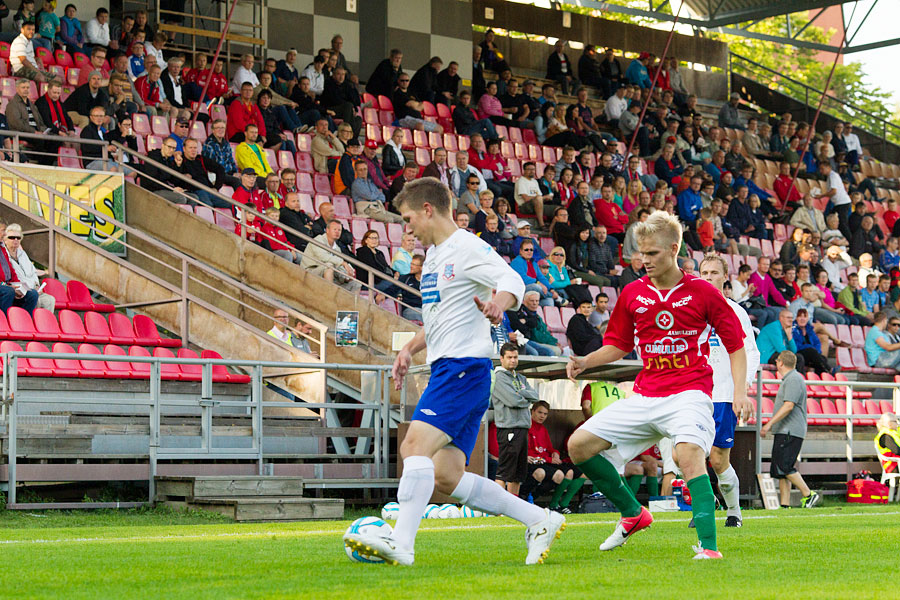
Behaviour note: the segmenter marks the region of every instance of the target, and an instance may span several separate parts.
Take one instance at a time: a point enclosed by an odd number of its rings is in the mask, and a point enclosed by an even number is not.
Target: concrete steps
[[[189,508],[219,513],[238,521],[281,521],[339,519],[343,517],[344,504],[342,499],[303,498],[304,484],[302,478],[294,477],[262,476],[203,476],[199,477],[156,477],[156,502],[175,508]]]

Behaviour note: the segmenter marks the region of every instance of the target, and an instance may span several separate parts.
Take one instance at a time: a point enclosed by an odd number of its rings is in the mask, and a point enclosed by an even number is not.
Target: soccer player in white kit
[[[732,408],[731,404],[735,389],[728,357],[717,335],[714,330],[710,336],[710,351],[708,361],[713,370],[713,389],[712,396],[716,434],[710,454],[709,461],[718,478],[720,490],[725,500],[727,509],[725,527],[742,527],[742,517],[739,502],[739,480],[736,472],[730,463],[730,451],[734,444],[734,435],[737,418]],[[744,347],[747,358],[746,384],[747,388],[753,383],[760,361],[760,355],[756,345],[752,326],[746,311],[733,300],[725,299],[740,321],[744,334]],[[700,263],[700,277],[715,287],[724,295],[724,286],[727,276],[727,265],[719,255],[706,255]]]
[[[570,457],[594,484],[623,514],[613,533],[599,546],[603,552],[623,545],[633,534],[651,525],[653,518],[649,511],[640,505],[619,476],[618,467],[665,437],[672,438],[692,497],[692,508],[700,545],[694,546],[695,559],[722,559],[716,544],[715,501],[705,462],[715,436],[712,399],[712,370],[708,364],[709,336],[713,326],[729,354],[734,381],[746,380],[746,361],[741,324],[722,296],[707,282],[679,270],[676,259],[682,239],[682,228],[676,217],[660,211],[635,226],[636,242],[648,274],[624,287],[610,320],[603,347],[585,357],[574,357],[566,368],[572,379],[585,370],[619,360],[637,346],[644,367],[636,378],[633,396],[614,403],[593,416],[571,435],[568,446]],[[740,416],[749,408],[745,388],[734,390],[733,410]]]
[[[421,397],[400,450],[404,468],[398,489],[399,515],[391,537],[345,534],[344,543],[364,556],[379,557],[391,564],[411,565],[414,561],[414,542],[419,523],[435,488],[470,508],[511,517],[526,525],[527,564],[542,563],[551,545],[565,527],[564,516],[529,503],[513,495],[487,478],[465,471],[485,413],[489,407],[493,348],[489,327],[501,321],[505,311],[519,307],[525,291],[523,281],[486,242],[467,231],[458,229],[451,216],[451,195],[448,187],[430,176],[407,184],[394,201],[411,232],[428,248],[420,283],[424,327],[399,353],[392,368],[395,385],[399,390],[415,353],[427,348],[427,359],[431,367],[431,378]],[[492,301],[492,290],[498,290]]]

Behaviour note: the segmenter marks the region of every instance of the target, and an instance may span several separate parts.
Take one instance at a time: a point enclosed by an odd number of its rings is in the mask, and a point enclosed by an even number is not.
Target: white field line
[[[202,533],[181,535],[174,534],[143,536],[113,537],[85,537],[42,539],[0,540],[0,545],[60,544],[71,543],[96,543],[187,541],[199,541],[223,539],[236,539],[273,538],[300,538],[322,536],[331,536],[340,534],[339,530],[329,529],[325,530],[293,531],[289,530]],[[900,515],[900,511],[885,512],[830,514],[788,514],[744,515],[743,520],[751,520],[787,518],[879,517],[890,515]],[[522,525],[514,523],[470,523],[475,519],[468,519],[465,524],[436,527],[425,527],[421,531],[434,532],[464,530],[521,528]],[[598,520],[569,522],[567,527],[576,527],[615,523],[615,518]],[[655,520],[654,524],[682,524],[686,519]]]

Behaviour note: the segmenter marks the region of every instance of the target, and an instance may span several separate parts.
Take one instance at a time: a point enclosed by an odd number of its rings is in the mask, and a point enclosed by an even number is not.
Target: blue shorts
[[[713,443],[713,447],[724,448],[732,448],[734,445],[734,440],[735,428],[737,424],[737,417],[734,413],[732,404],[728,402],[716,402],[712,404],[714,405],[713,415],[715,423],[715,437]]]
[[[489,358],[442,358],[432,363],[430,380],[419,401],[411,420],[425,422],[446,433],[451,439],[451,443],[465,454],[467,464],[476,442],[482,420],[490,405],[491,374],[493,365]]]

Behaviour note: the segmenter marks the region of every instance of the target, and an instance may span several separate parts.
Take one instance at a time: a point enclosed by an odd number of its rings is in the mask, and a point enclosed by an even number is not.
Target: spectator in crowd
[[[588,318],[589,323],[601,334],[605,333],[611,314],[609,307],[609,298],[606,293],[600,292],[595,296],[594,303],[594,309]]]
[[[31,83],[26,79],[19,79],[16,83],[16,93],[10,100],[6,109],[6,117],[10,130],[35,134],[42,134],[47,128],[39,112],[29,97]],[[36,153],[46,152],[46,147],[44,142],[38,139],[22,139],[19,143]],[[55,157],[36,155],[28,158],[43,164],[50,164],[55,163]]]
[[[50,294],[37,291],[42,288],[39,278],[48,275],[47,271],[35,267],[21,245],[23,234],[21,225],[13,223],[6,227],[5,234],[3,240],[9,261],[21,285],[20,289],[25,292],[32,290],[38,295],[36,307],[43,308],[52,312],[55,310],[55,297]]]
[[[320,173],[334,173],[336,169],[339,158],[344,154],[345,148],[343,143],[334,133],[329,130],[327,119],[321,118],[316,123],[315,134],[311,143],[311,153],[313,158],[315,170]]]
[[[535,177],[535,164],[527,161],[523,166],[522,176],[515,182],[514,197],[520,211],[529,214],[535,214],[539,229],[545,229],[545,217],[552,216],[556,207],[549,202],[553,199],[552,194],[542,194],[540,187]]]
[[[587,105],[587,88],[580,88],[576,94],[577,102],[569,106],[566,112],[566,125],[579,136],[586,138],[595,149],[599,152],[603,152],[605,148],[604,139],[604,135],[608,139],[615,139],[609,134],[600,132],[597,127],[591,108]],[[583,142],[580,146],[585,146]]]
[[[266,248],[274,254],[286,260],[299,264],[300,260],[300,256],[287,238],[283,229],[268,221],[263,221],[260,228],[262,234],[259,238],[261,245]],[[263,212],[271,220],[277,222],[279,215],[279,209],[275,207],[271,206]]]
[[[625,76],[628,82],[640,88],[651,88],[651,82],[647,67],[651,59],[650,52],[641,52],[638,58],[633,60],[629,65],[626,71]]]
[[[403,219],[398,214],[390,212],[385,208],[385,195],[368,176],[368,168],[365,162],[359,161],[354,166],[355,177],[351,187],[351,192],[357,214],[379,221],[389,223],[403,223]]]
[[[779,480],[780,501],[783,508],[790,508],[790,488],[793,483],[800,491],[802,496],[801,507],[810,509],[820,502],[820,495],[809,488],[796,468],[796,462],[807,432],[807,396],[806,385],[799,363],[799,357],[793,353],[785,351],[779,354],[776,364],[782,382],[777,393],[773,408],[774,414],[761,429],[760,434],[765,437],[771,431],[776,436],[773,444],[770,473],[773,478]]]
[[[246,168],[252,168],[263,182],[268,174],[274,172],[268,161],[264,148],[259,142],[259,129],[255,123],[246,123],[243,135],[243,140],[237,147],[235,151],[235,157],[238,168],[242,170]]]
[[[28,289],[25,283],[20,280],[13,265],[13,260],[8,249],[8,244],[0,244],[0,311],[7,314],[11,306],[18,306],[26,310],[29,314],[33,314],[39,300],[39,293],[34,289]]]
[[[874,317],[873,313],[869,311],[862,300],[860,286],[860,276],[856,273],[847,273],[848,284],[841,290],[836,299],[838,303],[844,307],[848,312],[851,323],[864,326],[870,326]]]
[[[324,91],[325,85],[325,75],[324,71],[326,59],[321,55],[317,55],[309,65],[301,72],[301,77],[306,77],[309,81],[309,89],[310,93],[317,97],[321,97]]]
[[[443,129],[439,124],[424,120],[422,113],[424,106],[423,102],[409,90],[410,76],[404,73],[397,78],[398,85],[391,96],[398,125],[405,128],[438,133],[443,133]]]
[[[630,283],[637,280],[646,275],[646,270],[643,265],[642,255],[639,252],[632,255],[630,263],[623,270],[619,278],[619,286],[623,288]]]
[[[603,97],[608,99],[619,89],[625,87],[627,79],[621,63],[614,55],[614,50],[611,48],[607,48],[603,59],[599,64]]]
[[[20,33],[13,41],[9,49],[9,55],[10,69],[13,76],[40,82],[46,82],[55,78],[49,73],[40,59],[35,56],[34,48],[35,26],[34,21],[25,21],[21,24]]]
[[[151,116],[167,116],[174,119],[177,115],[178,111],[167,99],[164,99],[160,81],[161,73],[161,68],[155,64],[148,64],[146,73],[135,80],[134,86],[147,112]],[[99,72],[98,74],[98,87],[99,85]],[[73,97],[77,91],[72,93]],[[72,96],[66,102],[68,103]]]
[[[593,202],[599,225],[604,225],[609,235],[613,237],[620,242],[624,241],[625,227],[628,222],[628,216],[614,200],[614,193],[611,184],[604,183],[601,188],[601,198]]]
[[[87,55],[88,48],[80,21],[76,18],[77,8],[72,4],[67,4],[64,10],[64,15],[60,21],[60,29],[58,35],[59,40],[65,44],[66,51],[70,53],[78,53]]]
[[[352,266],[342,258],[342,251],[337,242],[341,236],[343,228],[339,221],[331,220],[323,233],[314,239],[318,244],[310,243],[304,251],[301,266],[308,271],[342,287],[355,294],[360,290],[360,283],[354,278],[355,272]],[[327,246],[330,250],[323,249],[319,244]]]
[[[156,59],[158,64],[162,65],[165,61],[163,50],[168,41],[168,36],[163,32],[158,31],[152,38],[148,38],[144,45],[145,53],[148,56],[154,56]]]
[[[860,291],[860,297],[868,312],[874,313],[881,309],[881,297],[877,289],[878,283],[878,276],[873,273],[866,275],[866,285]]]
[[[77,136],[72,120],[65,111],[60,100],[63,85],[57,80],[52,80],[47,87],[47,92],[34,103],[42,120],[52,135],[73,137]],[[47,142],[48,151],[52,153],[58,153],[61,142]]]
[[[230,145],[226,136],[227,126],[224,120],[219,119],[212,122],[211,133],[207,138],[203,145],[203,157],[218,164],[222,169],[224,176],[222,180],[223,184],[235,187],[240,184],[236,176],[238,170],[233,155]]]
[[[553,218],[549,227],[549,234],[556,245],[560,246],[564,249],[570,247],[575,240],[576,236],[576,232],[569,222],[568,209],[559,205],[554,212]],[[563,257],[565,255],[563,249]]]
[[[487,118],[480,118],[471,104],[472,98],[472,94],[467,90],[463,90],[459,95],[459,100],[453,110],[452,115],[455,128],[458,133],[465,135],[472,135],[477,133],[489,139],[497,138],[497,132],[492,122]]]
[[[107,90],[102,87],[103,83],[102,74],[98,69],[89,72],[87,82],[75,89],[63,103],[64,108],[76,127],[83,127],[87,125],[90,112],[93,107],[100,106],[107,112],[111,101]]]
[[[339,194],[349,194],[349,190],[355,177],[354,168],[355,163],[358,161],[362,150],[358,138],[351,138],[344,144],[345,148],[344,154],[338,159],[338,163],[334,173],[332,184],[334,191]]]
[[[414,254],[415,244],[416,240],[412,233],[408,232],[402,234],[400,246],[395,253],[391,262],[391,268],[400,275],[407,275],[410,271],[410,267]]]
[[[839,228],[847,240],[852,238],[849,226],[849,216],[851,208],[851,200],[838,173],[834,171],[829,163],[823,163],[820,167],[821,174],[825,177],[824,193],[814,197],[817,199],[825,198],[832,204],[839,217]]]
[[[507,316],[512,330],[516,332],[519,337],[527,340],[526,345],[535,350],[542,356],[562,356],[562,351],[556,339],[549,331],[546,324],[538,312],[541,305],[541,293],[534,290],[526,290],[522,305],[518,311],[507,311]]]
[[[598,88],[602,88],[601,76],[597,56],[596,47],[590,44],[585,46],[582,55],[579,59],[578,64],[578,76],[582,84]]]
[[[443,148],[435,148],[432,153],[433,160],[424,168],[422,177],[432,177],[437,179],[449,187],[450,181],[450,168],[447,163],[447,151]]]
[[[42,3],[42,7],[35,20],[38,32],[42,43],[46,44],[47,50],[52,50],[54,42],[61,41],[57,38],[60,30],[60,20],[59,16],[55,14],[57,4],[56,0],[47,0]]]
[[[406,158],[402,150],[404,135],[404,130],[401,128],[395,128],[391,135],[391,137],[382,149],[382,168],[384,173],[389,177],[394,177],[398,172],[402,170],[406,162]],[[466,153],[458,153],[464,155]]]
[[[797,311],[792,330],[792,337],[798,353],[804,357],[805,364],[813,369],[817,374],[828,373],[832,374],[836,371],[829,365],[828,360],[822,353],[822,345],[818,336],[815,332],[806,309],[802,308]]]
[[[582,300],[576,308],[576,314],[571,317],[566,329],[566,335],[571,345],[573,353],[578,356],[584,356],[600,348],[603,344],[603,337],[597,330],[588,320],[591,315],[594,311],[594,307],[590,300]]]
[[[412,162],[407,162],[404,167],[399,176],[395,177],[391,185],[390,192],[390,197],[395,198],[402,190],[405,184],[417,178],[418,174],[418,166]]]
[[[526,285],[526,290],[533,290],[540,294],[540,305],[545,306],[553,306],[555,302],[563,303],[563,299],[557,291],[551,288],[551,283],[546,275],[542,273],[538,264],[541,260],[534,260],[534,251],[535,243],[530,239],[526,239],[521,242],[518,250],[519,254],[509,265],[518,273]]]
[[[554,51],[548,56],[547,63],[547,70],[545,78],[558,83],[563,94],[568,95],[570,86],[574,87],[578,84],[573,75],[573,65],[569,58],[565,52],[565,46],[566,42],[563,40],[558,40],[554,47]]]
[[[134,30],[136,35],[139,31],[147,35],[147,39],[153,39],[155,32],[152,26],[148,22],[148,16],[146,10],[139,10],[135,12],[135,19]]]
[[[538,394],[523,375],[516,372],[519,356],[517,344],[508,341],[500,349],[500,366],[495,369],[491,399],[497,431],[497,440],[499,445],[498,466],[496,481],[509,492],[515,495],[519,494],[521,484],[526,480],[528,473],[528,431],[531,425],[530,405],[539,399]]]
[[[854,230],[851,240],[849,251],[850,255],[859,259],[862,254],[872,254],[877,255],[883,248],[879,240],[878,232],[874,229],[874,220],[872,216],[867,215],[862,218],[859,229]]]
[[[828,277],[828,278],[835,293],[839,293],[844,287],[840,280],[840,272],[853,264],[852,258],[839,246],[833,245],[828,247],[825,253],[825,257],[821,264]]]
[[[379,189],[386,193],[390,190],[390,181],[385,175],[377,159],[376,153],[378,146],[375,140],[367,140],[363,146],[363,152],[359,159],[367,164],[369,177]]]
[[[101,106],[95,106],[90,110],[89,123],[81,130],[80,139],[100,141],[108,141],[106,129],[103,124],[106,117],[106,112]],[[119,170],[115,161],[102,159],[103,151],[101,145],[87,144],[80,144],[82,157],[88,170],[96,170],[115,171]],[[114,149],[110,147],[108,154],[112,155]]]
[[[519,91],[518,85],[518,81],[514,79],[510,79],[507,85],[506,91],[498,97],[501,103],[503,112],[509,115],[515,126],[527,129],[534,129],[534,119],[537,114],[532,106],[531,99]]]
[[[396,86],[400,74],[403,73],[402,64],[403,52],[397,48],[390,50],[389,57],[382,60],[376,67],[366,84],[366,91],[374,96],[384,96],[390,98]]]
[[[439,93],[438,79],[438,75],[444,62],[437,56],[433,56],[426,64],[419,68],[411,78],[409,88],[410,93],[419,100],[435,103]]]
[[[264,120],[258,106],[252,100],[254,86],[249,82],[245,82],[240,89],[240,96],[229,105],[228,112],[226,137],[232,142],[237,143],[244,141],[244,132],[249,124],[255,124],[261,141],[265,142],[267,132]]]
[[[802,207],[795,210],[790,220],[790,224],[799,229],[805,229],[811,232],[816,231],[823,234],[827,228],[824,213],[820,210],[815,208],[813,199],[811,195],[807,193],[803,196]]]
[[[111,49],[117,49],[118,45],[117,40],[111,40],[109,25],[109,10],[103,7],[96,9],[95,17],[88,22],[84,29],[84,35],[87,42],[94,46],[108,47]]]
[[[558,293],[563,302],[568,302],[576,306],[584,299],[590,300],[590,294],[586,285],[578,278],[574,279],[570,278],[566,264],[565,250],[561,246],[556,246],[551,250],[547,261],[541,261],[540,265],[542,272],[546,273],[551,289]]]
[[[183,144],[183,159],[180,167],[180,171],[199,185],[218,189],[225,185],[225,175],[224,170],[216,161],[202,157],[200,153],[201,148],[199,140],[188,137]],[[231,204],[207,191],[196,186],[185,184],[186,189],[197,196],[198,200],[202,203],[215,208],[230,208]]]
[[[781,352],[786,351],[796,353],[796,346],[793,339],[793,326],[794,316],[789,309],[785,308],[779,312],[777,319],[769,323],[761,328],[757,340],[761,361],[767,364],[775,364]],[[804,362],[802,356],[798,356],[798,371],[804,372]]]
[[[267,135],[263,146],[276,151],[283,150],[291,153],[292,155],[296,153],[296,147],[292,139],[292,135],[284,132],[284,130],[293,131],[299,131],[299,122],[296,118],[296,113],[291,110],[287,110],[285,106],[272,106],[272,93],[267,88],[259,93],[257,104]],[[283,115],[294,115],[292,120],[284,120]]]
[[[422,322],[422,317],[421,310],[422,304],[422,300],[421,296],[410,293],[402,289],[398,286],[394,285],[387,289],[386,294],[399,298],[402,303],[400,306],[400,313],[403,318],[408,320]],[[419,291],[421,285],[422,271],[422,266],[424,262],[424,256],[420,254],[416,254],[412,258],[408,266],[409,272],[398,277],[399,281],[404,284]]]
[[[718,114],[718,126],[744,131],[745,127],[740,121],[738,110],[741,99],[739,92],[734,92],[730,95],[729,102],[722,105]]]
[[[172,138],[165,138],[160,148],[148,152],[143,163],[139,165],[135,164],[134,168],[144,175],[140,179],[141,187],[158,195],[176,204],[187,204],[193,206],[198,202],[197,196],[184,190],[180,179],[159,167],[161,165],[176,171],[180,170],[182,155],[176,152],[177,144]]]
[[[252,54],[246,54],[241,57],[240,66],[236,69],[232,79],[231,90],[234,95],[242,95],[242,88],[244,83],[250,83],[251,90],[259,85],[258,75],[253,70],[255,60]],[[148,55],[150,54],[148,49]]]
[[[269,335],[289,345],[294,346],[295,337],[292,331],[288,328],[289,316],[283,309],[275,309],[273,312],[273,327],[266,333]]]
[[[659,180],[664,181],[670,186],[675,187],[681,182],[681,176],[685,169],[685,167],[675,155],[675,148],[673,144],[667,144],[663,147],[661,155],[655,160],[655,173]]]
[[[585,225],[574,227],[576,234],[576,239],[568,250],[567,263],[573,270],[575,276],[591,284],[601,286],[609,285],[611,281],[609,276],[614,268],[614,263],[610,262],[612,255],[610,247],[602,242],[598,242],[596,238],[591,236],[591,228]],[[601,233],[605,236],[605,227]]]
[[[323,202],[318,206],[319,217],[313,221],[311,226],[314,236],[318,236],[325,233],[328,225],[333,222],[341,223],[336,220],[334,205],[330,202]],[[341,250],[345,255],[354,256],[352,248],[353,242],[353,236],[349,230],[342,227],[337,242]]]
[[[358,116],[356,111],[361,105],[359,94],[354,85],[346,79],[346,69],[338,67],[332,76],[325,81],[325,88],[321,98],[322,105],[328,110],[333,112],[335,116],[351,126],[354,136],[358,137],[362,124],[362,119]],[[394,103],[395,112],[399,110],[396,103]]]
[[[538,104],[542,106],[545,104],[549,103],[555,106],[559,103],[556,94],[556,86],[552,83],[546,83],[542,85],[541,96],[537,100]]]
[[[484,191],[489,190],[487,184],[480,170],[469,164],[469,156],[467,152],[456,152],[456,167],[450,170],[450,185],[451,193],[455,196],[460,197],[467,191],[471,190],[479,194]],[[477,181],[477,187],[468,186],[468,180],[473,176]],[[468,212],[473,212],[472,207],[477,208],[477,202],[474,202],[474,206],[469,208]],[[461,201],[459,205],[465,209]]]
[[[758,259],[757,271],[750,277],[749,281],[755,285],[755,295],[760,296],[763,304],[769,308],[770,320],[774,320],[780,312],[778,307],[786,307],[788,303],[775,286],[772,276],[768,273],[771,263],[769,257],[764,256]]]
[[[502,125],[509,127],[520,127],[521,123],[513,120],[506,116],[506,112],[498,95],[498,89],[497,82],[492,81],[487,83],[485,92],[480,98],[477,106],[479,119],[489,119],[493,124]],[[396,100],[394,104],[396,108]]]
[[[279,213],[278,220],[288,228],[299,232],[309,237],[314,237],[311,226],[312,220],[301,208],[299,194],[293,191],[284,192],[284,204],[281,208]],[[286,236],[288,241],[302,253],[307,245],[307,241],[299,236],[289,231],[285,231]]]
[[[129,77],[133,82],[139,77],[147,73],[147,61],[144,52],[144,46],[143,42],[138,40],[133,42],[131,48],[131,54],[128,58],[128,71]],[[152,57],[153,63],[155,65],[155,57]],[[143,33],[138,34],[143,36]]]
[[[549,505],[551,510],[568,514],[572,513],[568,505],[586,481],[579,470],[569,463],[562,462],[558,451],[554,449],[548,431],[543,424],[549,414],[549,403],[539,400],[532,405],[532,424],[529,430],[528,458],[529,462],[529,477],[520,490],[520,496],[526,498],[531,494],[535,500],[554,488]]]
[[[683,191],[678,196],[678,208],[679,218],[690,226],[694,225],[703,206],[700,194],[700,190],[703,179],[699,176],[693,176],[690,181],[690,186]]]
[[[113,69],[110,72],[110,82],[117,76],[121,83],[122,92],[127,102],[126,107],[128,114],[132,114],[135,112],[146,112],[146,108],[141,99],[128,72],[128,57],[124,54],[120,54],[112,60]]]
[[[378,247],[380,241],[378,232],[369,229],[363,236],[361,243],[356,252],[356,258],[370,268],[357,271],[357,278],[365,284],[368,290],[369,285],[374,286],[374,300],[376,304],[381,304],[385,298],[384,294],[393,286],[392,282],[384,277],[394,277],[395,275],[382,251]]]
[[[865,344],[865,349],[869,366],[882,368],[897,369],[900,364],[900,342],[893,342],[887,337],[889,320],[886,312],[880,311],[873,316],[873,325],[866,335]],[[896,329],[890,334],[897,334]]]
[[[276,70],[274,74],[275,82],[283,87],[287,97],[291,97],[294,89],[298,84],[300,75],[298,70],[294,65],[298,52],[295,48],[291,48],[287,52],[284,59],[277,61],[276,66]]]

